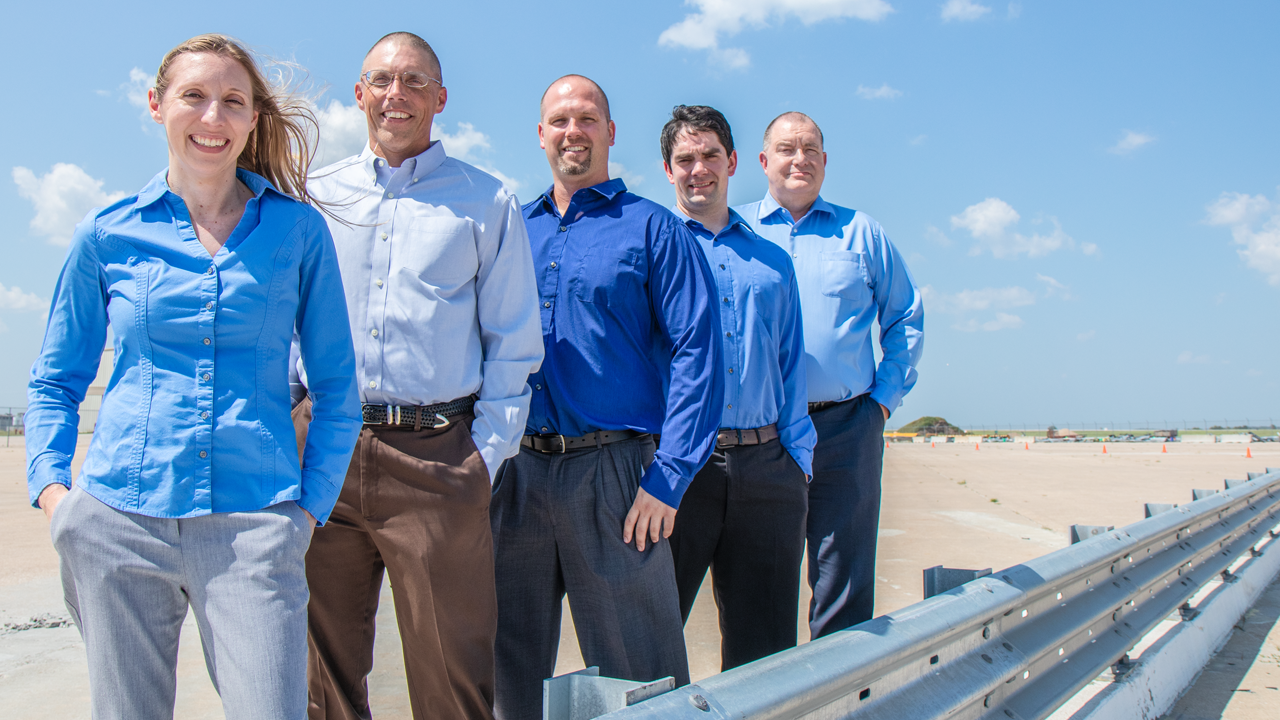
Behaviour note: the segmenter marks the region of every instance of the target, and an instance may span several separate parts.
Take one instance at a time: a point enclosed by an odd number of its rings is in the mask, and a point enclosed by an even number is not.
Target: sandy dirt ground
[[[1243,445],[1162,445],[1108,443],[1105,455],[1100,444],[989,444],[891,445],[886,452],[883,501],[877,565],[877,613],[886,613],[922,599],[922,568],[937,566],[998,570],[1066,546],[1071,523],[1123,526],[1142,518],[1144,502],[1187,503],[1194,488],[1220,489],[1224,480],[1280,466],[1280,446],[1254,443],[1250,460]],[[0,708],[4,717],[19,720],[88,718],[88,682],[82,645],[62,603],[57,564],[43,514],[27,505],[23,449],[16,440],[8,449],[0,443],[0,657]],[[1277,717],[1280,704],[1280,589],[1272,588],[1169,718],[1184,720],[1223,717],[1244,720]],[[375,670],[369,682],[375,717],[409,718],[402,663],[389,591],[386,587],[379,615]],[[194,622],[189,615],[180,652],[176,717],[194,720],[224,717],[205,669]],[[707,581],[686,630],[692,677],[696,680],[719,672],[719,637],[715,606]],[[557,675],[583,667],[566,607]],[[802,643],[809,638],[803,617],[796,619]],[[801,607],[807,609],[808,589],[802,582]]]

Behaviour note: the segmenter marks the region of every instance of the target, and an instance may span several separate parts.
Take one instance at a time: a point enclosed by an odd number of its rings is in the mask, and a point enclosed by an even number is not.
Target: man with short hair
[[[685,493],[671,538],[682,616],[686,623],[706,573],[710,568],[722,635],[722,670],[727,670],[795,646],[801,559],[803,554],[809,478],[816,433],[808,415],[800,301],[791,257],[778,246],[757,236],[727,204],[728,179],[736,171],[737,157],[729,124],[720,112],[708,106],[677,106],[662,131],[660,142],[667,179],[675,186],[676,210],[702,246],[716,284],[724,354],[726,391],[716,448]]]
[[[668,537],[684,490],[712,449],[724,394],[718,316],[711,308],[714,283],[693,237],[672,213],[627,191],[623,181],[609,178],[608,155],[616,133],[604,92],[591,80],[573,74],[556,80],[543,95],[538,133],[553,174],[553,186],[523,208],[533,250],[546,361],[529,379],[533,394],[528,424],[519,454],[506,463],[497,483],[491,511],[496,557],[499,602],[496,715],[503,720],[534,720],[542,716],[544,680],[554,673],[563,598],[567,592],[583,658],[606,676],[647,682],[671,675],[680,686],[690,680]],[[654,435],[661,433],[661,449],[655,450]]]
[[[921,296],[902,257],[876,221],[862,212],[832,204],[819,197],[827,160],[820,128],[804,113],[786,112],[774,119],[766,129],[760,158],[770,189],[762,201],[736,208],[755,231],[791,254],[797,274],[803,317],[809,411],[819,437],[814,453],[807,526],[808,581],[814,591],[809,614],[812,639],[827,635],[872,618],[874,610],[875,561],[885,422],[917,380],[916,369],[923,347],[923,309]],[[876,365],[870,329],[878,319],[882,361]]]
[[[309,189],[346,222],[331,221],[349,310],[365,424],[330,523],[316,530],[308,555],[310,654],[310,717],[349,720],[370,717],[366,677],[372,669],[375,617],[385,569],[390,576],[414,718],[491,719],[494,687],[493,643],[497,625],[492,539],[488,518],[492,482],[502,462],[517,451],[531,394],[526,381],[542,360],[531,255],[519,204],[497,179],[451,157],[431,135],[432,121],[448,100],[436,54],[420,36],[401,32],[384,37],[367,53],[354,94],[368,122],[369,144],[362,153],[316,173]]]

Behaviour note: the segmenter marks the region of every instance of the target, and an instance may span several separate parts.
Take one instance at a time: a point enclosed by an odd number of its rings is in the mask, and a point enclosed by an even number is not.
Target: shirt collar
[[[157,174],[138,194],[138,206],[144,207],[156,202],[172,191],[167,182],[168,167]],[[237,168],[236,173],[237,178],[253,192],[255,199],[260,199],[265,191],[270,190],[275,193],[280,194],[272,184],[262,176],[242,168]]]
[[[404,164],[412,164],[411,178],[416,179],[424,177],[442,165],[447,156],[443,144],[439,140],[435,140],[428,148],[417,156],[407,159]],[[374,161],[382,160],[385,167],[393,174],[398,170],[385,165],[385,160],[376,155],[370,146],[366,143],[359,157],[359,162],[369,176],[376,177],[377,173]]]
[[[729,216],[729,221],[723,229],[718,233],[712,234],[717,237],[732,230],[736,227],[743,231],[747,231],[745,234],[749,237],[755,234],[750,231],[749,225],[732,207],[728,208]],[[679,209],[678,205],[671,207],[672,212],[683,222],[687,225],[709,230],[700,222],[691,218]]]
[[[579,191],[592,193],[605,202],[611,202],[627,190],[625,183],[621,178],[614,178]],[[554,183],[542,194],[541,198],[544,208],[558,211],[554,197]],[[584,204],[594,204],[592,200],[587,200]]]
[[[765,198],[761,201],[758,214],[758,220],[763,220],[778,211],[783,209],[782,207],[773,196],[771,192],[766,192]],[[815,212],[822,212],[830,214],[835,214],[834,208],[819,195],[814,202],[810,209],[808,214]],[[793,223],[797,221],[797,218],[790,218]]]

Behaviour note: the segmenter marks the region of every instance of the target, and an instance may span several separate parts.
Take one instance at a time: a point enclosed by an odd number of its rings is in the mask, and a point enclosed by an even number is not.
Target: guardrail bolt
[[[689,697],[689,703],[699,710],[705,712],[709,712],[710,706],[707,700],[701,694],[695,694]]]

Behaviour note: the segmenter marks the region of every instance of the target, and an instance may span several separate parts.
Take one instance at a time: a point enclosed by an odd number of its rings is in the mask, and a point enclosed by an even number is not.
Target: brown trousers
[[[315,531],[305,562],[311,597],[309,605],[309,720],[363,720],[371,717],[366,679],[372,669],[375,619],[384,570],[389,571],[414,720],[491,720],[494,691],[494,647],[497,619],[493,548],[489,517],[491,490],[488,471],[470,436],[471,415],[463,415],[445,428],[418,431],[371,427],[362,429],[338,502],[327,524]],[[304,426],[309,417],[308,401],[295,409],[295,423]]]

